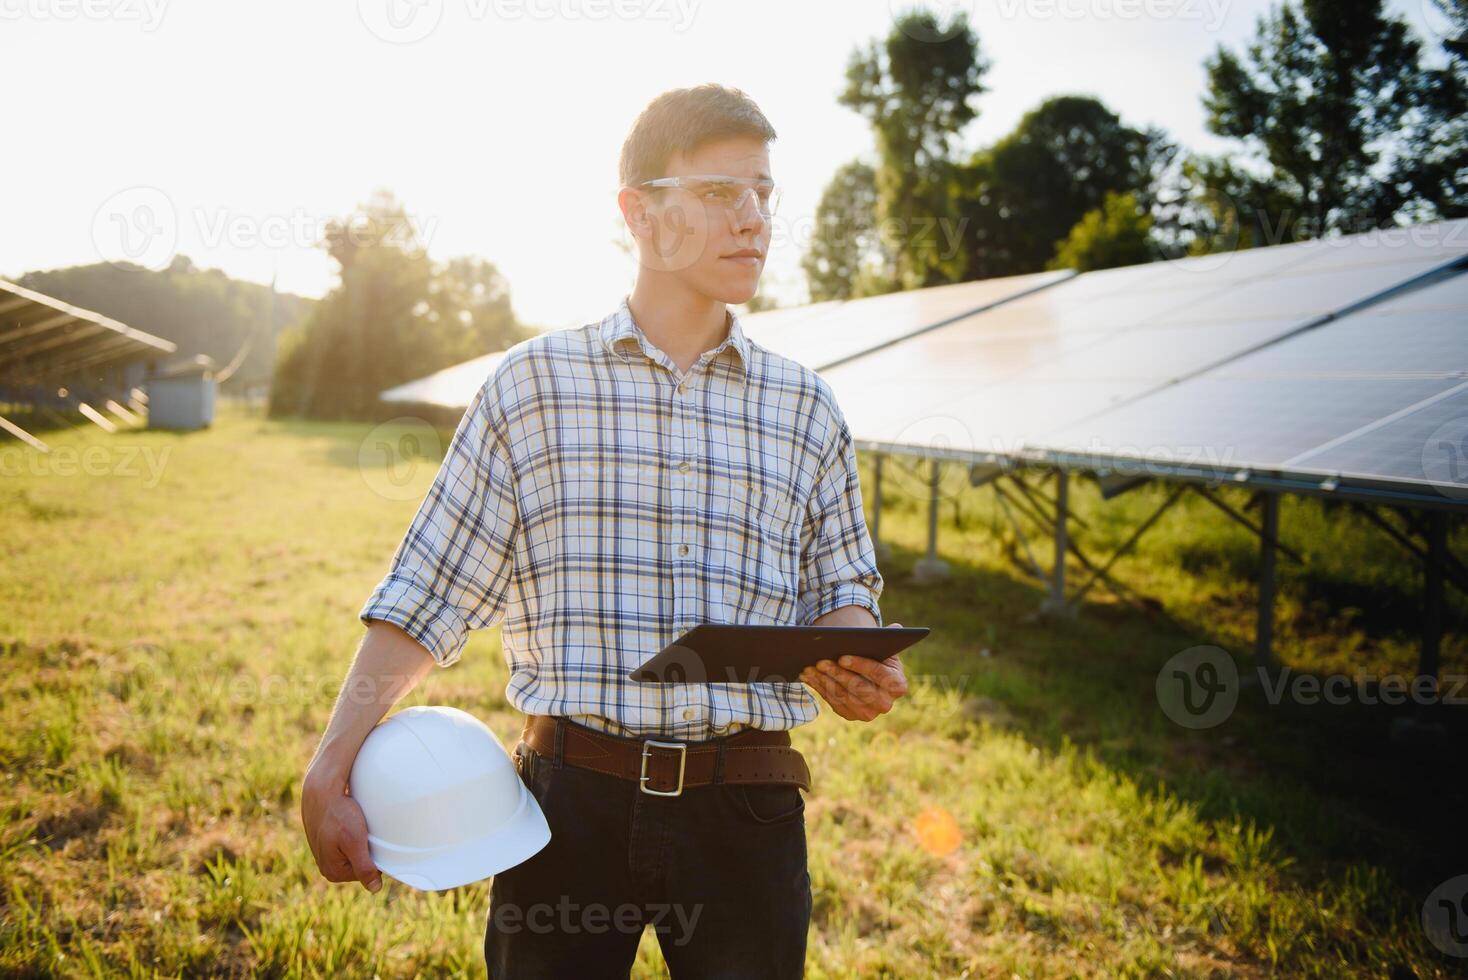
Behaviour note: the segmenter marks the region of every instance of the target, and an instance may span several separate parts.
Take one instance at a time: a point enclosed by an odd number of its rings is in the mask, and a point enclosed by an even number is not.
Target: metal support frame
[[[929,484],[928,536],[927,551],[924,557],[914,564],[914,580],[920,583],[931,582],[947,578],[950,573],[949,564],[937,555],[937,539],[940,502],[939,485],[941,470],[941,461],[934,457],[930,462],[931,469]]]
[[[1432,677],[1436,681],[1440,668],[1440,653],[1444,604],[1444,586],[1447,549],[1447,516],[1441,512],[1435,512],[1427,518],[1428,559],[1425,565],[1424,613],[1422,643],[1419,658],[1419,675]]]
[[[1028,538],[1010,508],[1008,496],[997,481],[993,485],[996,495],[996,499],[1009,522],[1024,550],[1025,555],[1036,578],[1042,580],[1046,579],[1046,574],[1035,558],[1030,548]]]
[[[992,484],[1002,510],[1025,549],[1027,559],[1038,581],[1048,582],[1052,577],[1036,562],[1022,527],[1014,515],[1016,511],[1033,521],[1047,534],[1053,536],[1055,532],[1054,521],[1043,511],[1036,512],[1029,509],[1033,502],[1028,505],[1022,502],[1028,498],[1007,493],[998,480]],[[1145,612],[1150,611],[1144,602],[1131,590],[1102,570],[1080,548],[1072,535],[1066,534],[1065,539],[1066,550],[1080,565],[1093,574],[1093,578],[1110,591],[1119,599],[1132,605]],[[1009,474],[1012,482],[1019,483],[1017,474]],[[1079,523],[1073,513],[1068,518],[1073,522]]]
[[[1274,666],[1273,648],[1274,618],[1276,599],[1276,551],[1278,539],[1279,513],[1279,494],[1275,492],[1264,492],[1260,499],[1262,514],[1261,529],[1259,533],[1260,547],[1260,567],[1258,589],[1255,647],[1255,660],[1260,667],[1270,668]]]
[[[886,454],[878,452],[874,457],[874,469],[872,519],[870,525],[870,534],[878,561],[883,561],[889,558],[891,554],[891,547],[881,540],[880,533],[880,526],[882,506],[882,487],[883,465]]]
[[[1216,496],[1204,486],[1194,486],[1194,491],[1234,520],[1246,528],[1257,537],[1267,536],[1265,530],[1257,526],[1245,516]],[[1268,535],[1277,549],[1298,564],[1304,564],[1303,559],[1298,552],[1279,541],[1277,535]]]
[[[1057,474],[1057,481],[1054,507],[1055,515],[1053,520],[1054,550],[1049,590],[1041,605],[1041,612],[1048,615],[1067,614],[1073,611],[1065,596],[1065,560],[1068,549],[1069,473],[1061,469]]]
[[[1175,484],[1168,497],[1099,568],[1075,544],[1069,530],[1070,521],[1087,526],[1069,511],[1070,473],[1064,462],[1055,458],[1038,464],[1048,472],[1038,482],[1025,483],[1015,460],[976,462],[953,456],[929,456],[931,467],[927,554],[915,567],[915,579],[946,577],[949,566],[936,556],[940,459],[952,458],[969,466],[971,486],[992,485],[999,508],[1016,535],[1032,573],[1048,585],[1041,612],[1071,614],[1095,585],[1102,584],[1124,601],[1142,604],[1108,573],[1114,565],[1190,489],[1258,538],[1260,560],[1254,657],[1261,668],[1276,667],[1274,652],[1278,554],[1303,565],[1302,555],[1279,540],[1280,499],[1284,493],[1340,497],[1421,562],[1424,568],[1424,608],[1419,673],[1436,678],[1440,669],[1442,628],[1445,609],[1445,587],[1449,582],[1468,594],[1468,567],[1449,550],[1449,503],[1356,487],[1352,496],[1336,493],[1336,486],[1315,486],[1241,471],[1234,480],[1256,489],[1249,505],[1259,504],[1262,519],[1257,524],[1212,491],[1218,484],[1180,471],[1163,475]],[[1048,574],[1036,559],[1017,511],[1054,537],[1053,560]],[[1072,596],[1066,595],[1066,554],[1072,555],[1092,574]],[[874,444],[878,493],[873,523],[874,537],[879,525],[881,467],[886,444]],[[1373,510],[1384,503],[1402,511],[1405,532]],[[1051,474],[1057,482],[1053,500],[1037,488]],[[1110,497],[1142,480],[1113,487]],[[1015,484],[1013,494],[1002,486],[1005,476]],[[1422,538],[1421,546],[1410,535]]]
[[[1180,499],[1184,491],[1184,487],[1176,487],[1167,498],[1133,533],[1110,557],[1075,594],[1070,601],[1078,604],[1102,576],[1106,574],[1117,560],[1132,549],[1140,539],[1156,522],[1167,511]]]
[[[1440,668],[1441,635],[1445,602],[1445,586],[1449,583],[1468,594],[1468,573],[1463,564],[1448,548],[1448,514],[1442,511],[1430,511],[1415,520],[1412,514],[1403,514],[1409,531],[1421,535],[1426,545],[1419,545],[1400,529],[1367,506],[1357,504],[1354,509],[1422,563],[1424,571],[1424,600],[1422,629],[1418,668],[1419,675],[1437,678]]]

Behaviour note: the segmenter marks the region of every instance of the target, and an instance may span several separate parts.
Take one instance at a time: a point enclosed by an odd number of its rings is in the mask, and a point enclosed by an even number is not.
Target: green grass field
[[[1408,709],[1270,704],[1252,691],[1223,725],[1195,732],[1168,721],[1154,696],[1158,669],[1177,652],[1202,643],[1246,653],[1252,640],[1254,546],[1247,534],[1199,499],[1169,512],[1115,572],[1147,600],[1142,610],[1099,591],[1075,621],[1035,622],[1042,587],[1021,572],[988,490],[969,489],[944,505],[940,547],[953,575],[936,587],[909,581],[927,530],[916,481],[890,467],[882,524],[885,621],[932,626],[933,635],[906,658],[914,693],[869,726],[829,714],[794,733],[816,776],[806,811],[815,899],[808,976],[1454,976],[1468,968],[1429,945],[1419,920],[1424,899],[1439,881],[1468,871],[1462,837],[1461,708],[1434,710],[1448,737],[1401,745],[1387,734]],[[52,457],[0,442],[0,521],[7,547],[0,583],[0,757],[6,777],[0,828],[0,975],[480,976],[489,883],[428,896],[388,880],[377,895],[319,878],[299,826],[299,784],[363,629],[354,615],[378,579],[436,469],[436,457],[393,475],[358,455],[371,426],[267,421],[226,402],[213,429],[200,433],[52,431]],[[1280,563],[1279,656],[1301,672],[1413,673],[1420,577],[1393,544],[1345,511],[1289,499],[1282,509],[1283,536],[1306,560]],[[452,704],[479,715],[511,746],[521,721],[506,703],[497,629],[474,634],[461,664],[437,671],[401,704]],[[1074,491],[1087,545],[1104,555],[1161,497],[1145,487],[1103,506],[1085,484]],[[1443,673],[1464,673],[1467,611],[1454,594]],[[650,932],[639,955],[639,976],[664,972]]]

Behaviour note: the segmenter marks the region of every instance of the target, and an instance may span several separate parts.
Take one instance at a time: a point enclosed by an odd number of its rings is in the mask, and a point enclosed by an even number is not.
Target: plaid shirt
[[[819,705],[801,681],[751,684],[643,684],[627,674],[699,623],[806,624],[841,606],[865,606],[882,625],[878,602],[883,585],[866,525],[851,435],[830,387],[816,372],[747,340],[733,311],[727,313],[728,335],[685,373],[636,326],[624,297],[618,309],[599,323],[548,333],[513,346],[476,394],[456,430],[438,473],[382,579],[359,613],[359,619],[393,622],[419,641],[442,667],[460,659],[469,631],[503,623],[502,644],[510,673],[506,699],[521,712],[559,715],[612,734],[700,740],[750,727],[784,730],[814,719]]]

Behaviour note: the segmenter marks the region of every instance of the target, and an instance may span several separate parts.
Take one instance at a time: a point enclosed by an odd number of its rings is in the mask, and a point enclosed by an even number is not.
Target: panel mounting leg
[[[1275,600],[1276,543],[1278,539],[1279,494],[1275,492],[1265,492],[1261,494],[1262,524],[1260,539],[1260,569],[1256,631],[1255,656],[1256,664],[1262,668],[1269,669],[1274,666],[1273,647]]]
[[[935,458],[931,462],[928,532],[928,543],[926,555],[914,564],[914,581],[922,583],[946,579],[950,571],[948,563],[937,556],[937,529],[939,513],[939,483],[941,462]]]
[[[1067,537],[1069,515],[1068,502],[1068,471],[1058,470],[1056,474],[1054,533],[1054,558],[1049,592],[1041,606],[1041,612],[1047,615],[1068,614],[1074,611],[1065,599],[1065,561],[1068,548]]]
[[[882,504],[882,485],[883,463],[886,454],[878,453],[874,457],[874,468],[872,518],[869,528],[876,556],[879,562],[889,559],[891,555],[891,548],[880,538],[880,524]]]
[[[1440,666],[1440,652],[1444,601],[1445,561],[1447,550],[1447,515],[1439,510],[1426,515],[1427,554],[1424,566],[1425,574],[1424,614],[1418,674],[1433,678],[1435,688]]]

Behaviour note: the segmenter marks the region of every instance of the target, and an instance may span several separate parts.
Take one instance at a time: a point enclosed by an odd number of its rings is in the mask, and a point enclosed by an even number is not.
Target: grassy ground
[[[1252,688],[1223,725],[1194,731],[1167,720],[1154,693],[1159,669],[1174,653],[1203,643],[1247,651],[1252,627],[1254,549],[1246,534],[1198,499],[1169,512],[1116,573],[1146,599],[1137,608],[1101,592],[1077,620],[1034,622],[1042,588],[1015,563],[1024,550],[1000,521],[990,490],[956,492],[944,506],[941,545],[953,575],[937,587],[910,582],[927,530],[917,482],[888,465],[882,524],[885,619],[934,628],[907,660],[914,694],[870,726],[825,715],[794,734],[817,776],[807,813],[815,904],[808,959],[809,976],[1454,976],[1468,963],[1435,952],[1419,924],[1423,900],[1438,882],[1468,870],[1462,839],[1461,709],[1431,712],[1447,736],[1403,745],[1387,736],[1406,709],[1272,703]],[[365,426],[268,422],[225,404],[213,430],[197,434],[50,432],[51,458],[0,443],[0,519],[8,544],[0,581],[0,740],[0,975],[479,975],[488,883],[428,896],[388,880],[379,895],[319,879],[298,824],[298,785],[361,633],[354,614],[382,573],[437,464],[385,470]],[[1389,542],[1346,513],[1287,500],[1281,527],[1306,561],[1281,565],[1280,656],[1301,672],[1412,673],[1419,578]],[[480,715],[510,746],[521,721],[505,702],[498,630],[475,634],[461,664],[432,675],[404,704],[450,703]],[[1087,545],[1103,554],[1160,500],[1144,488],[1103,506],[1085,485],[1075,490]],[[1443,671],[1465,671],[1465,608],[1455,596]],[[644,936],[638,974],[662,973],[652,934]]]

